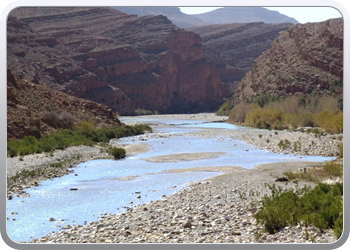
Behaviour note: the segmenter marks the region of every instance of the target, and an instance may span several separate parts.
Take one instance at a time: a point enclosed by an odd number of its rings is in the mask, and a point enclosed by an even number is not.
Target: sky
[[[300,23],[315,22],[319,22],[324,21],[328,19],[341,17],[341,13],[337,9],[330,7],[269,7],[266,9],[277,11],[282,14],[286,15],[295,19]],[[221,7],[180,7],[181,11],[186,14],[197,14],[211,11]]]

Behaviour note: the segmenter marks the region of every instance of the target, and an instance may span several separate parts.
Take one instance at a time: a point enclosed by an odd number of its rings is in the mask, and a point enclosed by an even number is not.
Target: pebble
[[[257,223],[251,208],[255,201],[261,199],[265,194],[269,194],[269,189],[263,187],[265,183],[280,185],[285,188],[295,187],[295,183],[275,183],[275,180],[268,171],[254,172],[231,173],[211,178],[209,184],[205,185],[191,184],[189,188],[163,199],[147,204],[147,211],[145,205],[138,205],[134,209],[121,214],[109,214],[98,221],[87,224],[72,227],[68,225],[62,231],[37,239],[33,239],[31,243],[46,243],[50,242],[61,243],[91,243],[95,242],[114,243],[311,243],[310,239],[305,236],[306,229],[315,243],[336,242],[332,230],[321,231],[314,227],[305,225],[287,226],[275,234],[269,234],[263,231],[263,226]],[[221,200],[221,206],[217,206],[218,199],[212,199],[209,194],[228,198]],[[249,196],[249,190],[259,190],[260,194]],[[240,197],[239,192],[231,192],[237,190],[247,194]],[[249,180],[250,185],[242,185]]]

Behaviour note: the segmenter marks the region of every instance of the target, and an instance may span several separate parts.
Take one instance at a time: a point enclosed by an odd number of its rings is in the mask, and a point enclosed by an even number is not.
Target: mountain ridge
[[[164,15],[176,25],[182,28],[186,28],[214,24],[241,23],[257,22],[274,23],[299,23],[297,20],[276,11],[270,10],[260,7],[225,7],[218,9],[199,14],[186,14],[181,11],[179,7],[175,7],[143,6],[145,7],[137,6],[131,7],[112,7],[126,13],[140,16],[153,15]]]
[[[280,13],[276,11],[269,10],[262,7],[225,7],[217,9],[212,11],[200,14],[192,14],[191,16],[198,18],[208,23],[215,24],[238,23],[258,22],[273,23],[291,23],[295,24],[299,22],[293,18]]]

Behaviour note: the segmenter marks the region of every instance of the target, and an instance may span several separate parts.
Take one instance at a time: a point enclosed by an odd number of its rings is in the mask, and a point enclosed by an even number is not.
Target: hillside
[[[343,18],[338,18],[319,23],[311,23],[294,25],[279,35],[272,44],[271,48],[262,54],[254,63],[251,69],[242,80],[237,88],[233,97],[233,103],[236,104],[245,101],[254,101],[258,96],[265,95],[275,96],[308,95],[312,93],[319,96],[334,95],[342,95],[343,61]]]
[[[66,94],[35,83],[30,82],[12,74],[9,69],[7,72],[7,139],[19,139],[29,135],[34,136],[38,138],[45,134],[56,131],[59,129],[71,127],[74,122],[81,121],[93,121],[100,125],[111,125],[122,126],[114,112],[106,106],[72,96]]]
[[[174,25],[164,16],[152,16],[138,17],[134,15],[128,15],[112,8],[82,8],[78,7],[48,8],[18,8],[11,12],[8,21],[8,67],[17,75],[29,81],[47,86],[75,96],[91,100],[106,105],[116,112],[123,114],[132,114],[138,109],[156,111],[162,113],[211,111],[215,110],[222,101],[223,94],[226,89],[225,84],[221,83],[219,71],[211,64],[205,60],[203,47],[199,35],[181,29]]]
[[[207,23],[215,24],[238,23],[258,22],[271,23],[293,23],[295,24],[299,22],[293,18],[287,16],[280,13],[276,11],[272,11],[261,7],[225,7],[223,8],[216,9],[212,11],[200,14],[193,14],[192,16],[202,20]]]

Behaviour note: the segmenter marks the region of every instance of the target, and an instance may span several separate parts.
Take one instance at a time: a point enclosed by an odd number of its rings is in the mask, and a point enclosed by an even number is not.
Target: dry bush
[[[40,113],[42,121],[49,125],[50,126],[56,128],[63,128],[67,129],[72,128],[73,124],[74,124],[75,120],[74,116],[69,113],[65,112],[64,112],[60,115],[57,113],[53,111],[45,111]]]
[[[315,125],[314,118],[314,114],[309,113],[305,113],[295,114],[286,113],[284,116],[285,120],[285,123],[288,124],[291,129],[294,129],[298,127],[312,127]]]
[[[233,108],[229,115],[229,120],[234,121],[232,122],[242,123],[244,122],[247,114],[252,110],[258,108],[258,106],[254,104],[243,103],[239,103]]]
[[[342,133],[343,131],[343,113],[341,112],[334,112],[327,110],[325,110],[320,112],[315,116],[315,120],[318,126],[331,133]]]
[[[327,110],[334,111],[338,111],[339,109],[338,104],[339,106],[339,100],[336,98],[330,96],[328,97],[323,97],[320,103],[319,104],[319,110],[317,111]]]
[[[75,122],[75,119],[73,115],[69,113],[64,112],[63,114],[62,112],[60,119],[61,127],[64,128],[68,129],[72,128]]]
[[[246,125],[255,127],[260,128],[275,129],[279,129],[283,128],[285,124],[284,119],[284,115],[282,111],[280,110],[264,108],[259,108],[251,110],[246,116],[245,123]]]
[[[58,127],[59,119],[60,119],[58,114],[56,112],[50,111],[44,111],[40,113],[40,114],[42,121],[49,125],[49,126],[54,127]]]
[[[278,109],[284,112],[292,114],[307,113],[317,113],[323,110],[327,110],[336,111],[338,110],[339,100],[338,98],[330,96],[323,97],[315,96],[290,96],[292,97],[287,97],[280,101],[271,101],[267,103],[264,107],[265,108]]]
[[[279,110],[293,114],[300,112],[300,108],[299,101],[297,96],[291,96],[293,97],[288,97],[284,99],[281,101],[271,101],[264,106],[264,108],[271,109]]]

